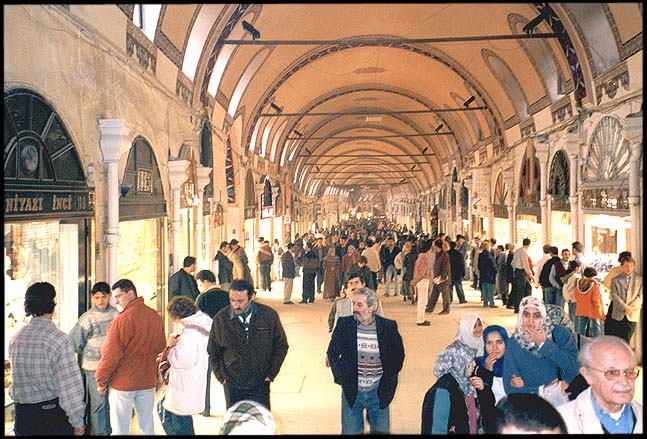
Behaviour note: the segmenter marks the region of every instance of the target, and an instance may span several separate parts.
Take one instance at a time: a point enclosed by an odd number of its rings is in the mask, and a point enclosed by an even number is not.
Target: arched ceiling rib
[[[589,92],[584,76],[597,71],[605,60],[626,56],[643,29],[628,17],[643,14],[635,4],[612,4],[595,7],[534,3],[373,4],[313,4],[163,5],[158,31],[159,42],[168,42],[166,53],[176,53],[181,65],[193,66],[194,104],[203,105],[202,97],[208,92],[226,111],[232,101],[240,99],[232,123],[242,128],[241,150],[290,167],[289,180],[305,193],[342,193],[363,179],[367,185],[413,198],[443,179],[444,170],[464,167],[466,158],[494,143],[505,144],[502,134],[513,123],[522,122],[575,89],[576,101]],[[534,33],[568,32],[566,38],[490,39],[477,37],[516,35],[542,11],[544,19],[535,28]],[[582,34],[594,24],[604,27],[606,53],[593,56],[587,43],[600,36]],[[230,45],[231,40],[249,40],[253,37],[241,27],[243,19],[259,31],[256,43],[283,41],[293,44]],[[248,67],[264,49],[267,55],[253,72]],[[324,139],[328,137],[368,136],[383,136],[379,139]],[[463,101],[473,96],[472,110],[461,110]],[[349,113],[383,114],[370,121],[362,114],[342,114]],[[443,137],[428,135],[437,131],[453,133]],[[360,170],[371,165],[375,171],[369,174]],[[404,172],[415,163],[417,172]],[[574,48],[586,47],[586,52],[575,53]],[[430,38],[446,41],[418,42]],[[304,41],[318,41],[312,44],[295,44]],[[241,88],[241,78],[249,82]],[[347,157],[364,154],[362,159]],[[433,109],[439,112],[414,112]],[[281,112],[275,119],[267,116]],[[561,79],[561,91],[555,83]]]

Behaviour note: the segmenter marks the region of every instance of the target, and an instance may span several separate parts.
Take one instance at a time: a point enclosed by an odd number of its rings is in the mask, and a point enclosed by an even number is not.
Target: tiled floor
[[[314,304],[282,305],[282,282],[273,282],[272,292],[258,292],[257,300],[273,307],[278,311],[287,336],[290,347],[281,371],[271,386],[271,405],[276,421],[278,434],[340,434],[341,387],[334,383],[330,370],[325,366],[324,359],[330,336],[326,325],[331,303],[321,299],[321,295],[316,295]],[[436,313],[426,315],[431,324],[428,328],[415,326],[416,310],[409,302],[404,302],[401,296],[384,298],[384,284],[379,284],[378,295],[383,303],[385,316],[396,320],[405,345],[405,359],[394,400],[391,404],[391,434],[420,434],[422,400],[426,391],[436,381],[433,373],[436,355],[455,338],[459,320],[465,314],[471,312],[479,314],[486,325],[499,323],[511,333],[516,324],[517,315],[504,307],[493,309],[481,307],[479,292],[474,290],[464,283],[468,304],[458,305],[456,297],[449,315],[437,315],[441,308],[437,306]],[[225,409],[222,388],[214,378],[212,382],[212,417],[194,416],[194,428],[197,435],[211,435],[218,434]],[[292,300],[296,302],[300,300],[302,278],[295,278]],[[642,401],[642,374],[636,383],[636,399]],[[156,434],[164,435],[159,419],[154,415]],[[10,432],[12,426],[5,424],[5,433]],[[135,421],[132,433],[137,434],[138,429]]]

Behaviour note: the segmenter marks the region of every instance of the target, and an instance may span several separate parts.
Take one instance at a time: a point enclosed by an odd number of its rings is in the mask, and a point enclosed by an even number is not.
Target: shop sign
[[[261,213],[261,219],[271,218],[274,217],[274,207],[272,206],[266,206],[262,208]]]
[[[284,218],[284,223],[287,224],[291,223],[291,219],[290,214],[285,214],[283,218]]]
[[[27,191],[5,190],[5,205],[4,212],[5,216],[18,217],[29,217],[40,214],[71,214],[69,213],[82,214],[93,213],[95,200],[93,191],[73,192],[45,192]]]

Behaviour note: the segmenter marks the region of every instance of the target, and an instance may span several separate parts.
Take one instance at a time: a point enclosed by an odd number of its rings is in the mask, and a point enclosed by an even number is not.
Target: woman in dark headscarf
[[[485,353],[475,358],[475,367],[470,381],[476,390],[482,416],[482,423],[485,433],[496,433],[496,414],[495,405],[506,395],[503,383],[503,366],[504,358],[508,336],[506,329],[498,325],[489,325],[483,332],[484,347]]]

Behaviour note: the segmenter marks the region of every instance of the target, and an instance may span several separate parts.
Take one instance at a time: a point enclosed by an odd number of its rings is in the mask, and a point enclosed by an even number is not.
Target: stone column
[[[632,255],[636,262],[635,267],[635,271],[642,275],[643,271],[642,253],[643,235],[642,187],[640,169],[641,163],[643,128],[642,112],[635,115],[629,115],[622,122],[623,136],[631,142],[630,170],[629,175],[629,194],[628,198],[630,210],[632,230],[631,233],[631,249]],[[643,314],[642,312],[633,337],[633,342],[638,364],[642,364],[642,332]]]
[[[514,168],[511,163],[510,166],[502,171],[502,179],[504,184],[507,188],[507,198],[505,201],[508,213],[508,221],[510,241],[512,243],[516,243],[516,220],[515,203],[516,199],[514,194],[516,193],[514,186]]]
[[[578,142],[574,139],[567,141],[567,153],[569,160],[569,176],[570,180],[569,193],[569,199],[571,218],[571,226],[572,230],[571,235],[572,241],[576,241],[578,238],[580,224],[583,220],[580,216],[578,189],[578,156],[577,152],[579,148]]]
[[[544,244],[551,243],[550,218],[550,213],[548,209],[547,193],[548,177],[548,159],[549,143],[546,141],[535,141],[535,147],[536,155],[540,164],[540,203],[542,239],[542,245]]]
[[[107,225],[105,239],[107,250],[107,282],[111,285],[118,280],[118,264],[117,260],[119,239],[119,202],[120,194],[118,160],[129,148],[128,136],[129,132],[124,119],[99,119],[100,145],[106,167],[107,177],[106,181],[107,201]]]
[[[204,188],[209,184],[210,180],[209,175],[212,169],[199,164],[196,166],[197,176],[197,183],[196,192],[199,200],[196,209],[196,222],[195,243],[197,262],[197,266],[207,269],[211,266],[211,259],[210,249],[211,227],[207,227],[207,232],[203,235],[204,228],[203,215],[203,207],[205,202],[204,197]]]
[[[180,209],[181,186],[187,179],[187,172],[190,162],[187,160],[170,160],[168,163],[170,187],[173,195],[172,199],[173,203],[171,227],[171,234],[170,241],[172,244],[171,253],[171,272],[174,273],[181,268],[181,263],[179,251],[179,236],[181,224]]]
[[[461,197],[461,182],[453,182],[451,185],[451,190],[455,192],[456,196],[456,217],[454,223],[454,229],[447,233],[451,233],[451,236],[454,237],[458,234],[463,234],[462,212]],[[469,210],[468,212],[468,218],[469,216]]]

